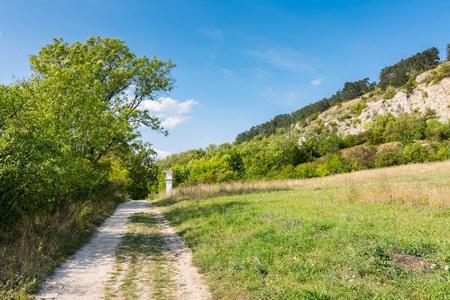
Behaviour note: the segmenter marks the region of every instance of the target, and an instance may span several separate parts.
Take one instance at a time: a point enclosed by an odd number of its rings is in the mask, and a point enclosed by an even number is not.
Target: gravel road
[[[128,218],[133,214],[141,212],[152,212],[158,216],[161,232],[166,238],[168,249],[175,258],[175,266],[177,270],[174,280],[178,282],[181,288],[177,298],[184,299],[207,299],[212,298],[198,271],[192,264],[192,252],[187,248],[161,213],[147,201],[131,201],[117,206],[115,213],[102,224],[90,242],[80,249],[77,253],[58,268],[52,277],[48,278],[39,293],[34,296],[36,300],[46,300],[81,299],[85,300],[100,299],[104,298],[104,286],[111,274],[115,260],[115,250],[121,239],[127,231]]]

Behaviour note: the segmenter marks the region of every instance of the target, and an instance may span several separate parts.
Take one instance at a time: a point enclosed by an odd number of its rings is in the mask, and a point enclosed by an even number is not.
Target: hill
[[[450,158],[450,62],[436,62],[436,52],[432,48],[382,70],[379,84],[370,83],[368,78],[353,82],[347,82],[342,89],[332,96],[319,101],[290,114],[276,116],[273,120],[257,126],[239,135],[234,144],[211,145],[204,149],[198,149],[172,155],[156,163],[158,170],[158,184],[151,187],[154,193],[164,190],[165,183],[163,169],[170,167],[175,170],[175,185],[189,185],[203,183],[218,183],[267,179],[302,178],[318,177],[367,169],[418,162],[446,160]],[[432,58],[425,64],[423,56]],[[415,60],[422,60],[420,65],[414,64]]]
[[[388,87],[395,88],[404,86],[409,92],[414,85],[414,80],[417,75],[434,67],[439,64],[439,51],[434,47],[418,53],[391,66],[386,67],[381,70],[378,86],[375,82],[369,83],[369,78],[367,78],[353,82],[346,82],[343,88],[330,97],[321,100],[306,106],[290,114],[277,115],[271,120],[260,125],[254,126],[247,131],[238,134],[236,141],[238,143],[249,141],[256,136],[261,135],[266,137],[276,133],[277,129],[286,128],[294,124],[299,123],[303,125],[309,120],[316,118],[318,114],[323,112],[334,106],[361,96],[378,88],[380,93],[385,91]],[[447,53],[447,61],[449,54]]]
[[[429,110],[434,111],[436,119],[443,123],[447,122],[450,118],[450,80],[449,75],[450,65],[449,61],[441,64],[436,68],[420,74],[411,83],[411,88],[403,87],[391,90],[391,96],[378,90],[378,93],[371,92],[363,95],[352,100],[333,107],[318,115],[316,120],[312,121],[304,128],[303,132],[311,131],[316,126],[322,124],[339,135],[344,136],[351,134],[356,135],[361,134],[366,131],[366,124],[373,122],[376,116],[390,114],[397,117],[403,114],[416,112],[423,116]],[[302,129],[302,125],[298,123],[294,126],[299,129]]]

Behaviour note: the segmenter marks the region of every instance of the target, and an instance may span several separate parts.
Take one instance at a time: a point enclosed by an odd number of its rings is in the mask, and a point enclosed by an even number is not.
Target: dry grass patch
[[[335,196],[337,201],[359,201],[373,203],[389,203],[406,204],[411,203],[450,208],[450,161],[443,162],[404,165],[386,168],[359,171],[353,173],[341,174],[320,178],[264,181],[220,184],[221,185],[204,184],[178,187],[168,194],[161,194],[156,197],[157,202],[171,203],[184,200],[243,194],[250,193],[301,189],[314,187],[335,186],[344,186],[343,190]],[[443,177],[437,185],[435,180],[429,183],[426,179],[429,174]]]
[[[346,201],[363,202],[375,204],[390,204],[413,205],[423,205],[432,207],[436,207],[450,209],[450,180],[446,180],[439,184],[432,182],[402,182],[398,183],[389,181],[386,179],[377,183],[364,185],[353,183],[349,183],[339,195],[335,199],[339,201]]]
[[[400,269],[407,270],[411,272],[424,272],[429,270],[432,265],[432,263],[428,262],[428,261],[421,257],[417,257],[412,255],[402,254],[404,255],[394,255],[394,259],[395,263]]]

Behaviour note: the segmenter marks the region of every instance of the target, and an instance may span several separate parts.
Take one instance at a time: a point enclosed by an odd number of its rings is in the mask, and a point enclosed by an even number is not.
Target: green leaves
[[[146,126],[166,134],[158,119],[142,108],[141,103],[147,100],[152,101],[172,89],[173,79],[169,71],[175,66],[170,60],[166,62],[137,56],[119,39],[90,37],[84,43],[78,42],[70,44],[59,38],[42,48],[37,55],[30,55],[33,76],[29,79],[0,87],[0,213],[4,215],[36,214],[40,211],[53,211],[75,201],[85,201],[110,189],[109,174],[111,170],[110,160],[122,160],[132,184],[145,183],[139,192],[133,194],[143,198],[150,179],[154,177],[151,170],[154,152],[146,145],[135,142],[140,136],[139,127]]]

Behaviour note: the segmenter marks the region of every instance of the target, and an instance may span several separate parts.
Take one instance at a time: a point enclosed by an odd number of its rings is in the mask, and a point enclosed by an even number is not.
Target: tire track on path
[[[122,238],[127,232],[127,226],[130,216],[137,213],[149,213],[154,215],[157,221],[156,225],[166,244],[164,248],[167,256],[171,257],[170,267],[174,267],[175,275],[171,278],[178,287],[172,290],[175,299],[208,299],[212,298],[208,289],[197,269],[192,263],[192,253],[184,244],[159,210],[146,201],[141,200],[124,203],[118,205],[114,214],[100,226],[90,242],[83,247],[72,257],[60,266],[53,275],[44,282],[41,291],[34,296],[38,300],[49,300],[82,299],[86,300],[103,299],[105,295],[105,287],[114,272],[114,265],[116,260],[115,252]],[[141,295],[137,299],[149,299],[147,295]]]

